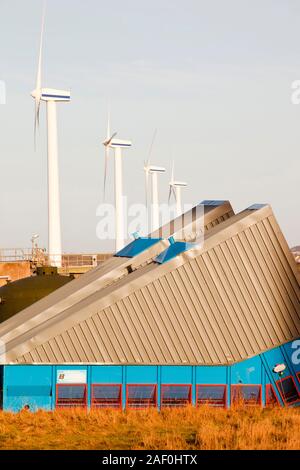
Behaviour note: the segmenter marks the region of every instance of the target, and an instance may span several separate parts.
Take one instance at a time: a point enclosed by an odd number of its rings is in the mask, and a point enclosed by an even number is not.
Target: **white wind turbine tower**
[[[115,174],[115,180],[114,184],[115,196],[115,248],[116,252],[120,251],[124,246],[125,243],[124,224],[123,190],[122,171],[122,149],[131,147],[132,143],[127,140],[114,139],[117,133],[110,134],[110,119],[108,115],[107,134],[106,140],[103,143],[105,150],[105,160],[104,183],[104,197],[105,195],[107,172],[107,168],[110,148],[114,148]]]
[[[176,205],[176,215],[179,216],[182,214],[182,199],[181,194],[182,188],[187,187],[187,183],[185,182],[179,181],[174,179],[174,163],[173,161],[172,168],[171,176],[171,180],[169,183],[169,204],[173,193],[175,199]]]
[[[159,208],[158,180],[158,174],[165,173],[165,168],[153,165],[150,163],[150,159],[153,145],[156,134],[155,130],[149,153],[148,160],[144,163],[144,167],[146,182],[146,202],[148,207],[149,180],[149,177],[151,177],[151,194],[152,198],[151,203],[151,231],[154,232],[160,227]]]
[[[57,127],[56,102],[70,102],[70,91],[47,88],[42,88],[42,56],[45,16],[45,8],[44,8],[41,31],[39,54],[37,76],[35,90],[30,94],[35,100],[35,112],[34,135],[36,142],[36,133],[39,126],[40,105],[42,100],[46,102],[47,112],[47,129],[48,151],[48,245],[49,261],[52,266],[61,267],[61,259],[62,255],[61,240],[60,211],[59,188],[58,151]]]

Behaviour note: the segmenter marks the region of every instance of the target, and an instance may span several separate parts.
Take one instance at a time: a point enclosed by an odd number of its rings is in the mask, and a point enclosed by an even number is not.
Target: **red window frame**
[[[266,407],[279,406],[280,406],[280,403],[276,392],[272,384],[266,384]],[[276,401],[276,403],[270,403],[268,399],[269,397],[269,390],[271,390],[272,391]]]
[[[91,408],[98,409],[122,409],[122,384],[108,384],[96,383],[91,385]],[[111,401],[110,403],[109,401],[100,405],[94,395],[94,391],[95,387],[108,387],[106,388],[113,387],[118,387],[119,389],[119,401],[117,406],[112,405]]]
[[[291,375],[290,375],[276,381],[276,385],[281,397],[283,401],[286,405],[292,405],[292,404],[300,402],[300,394],[293,376]],[[288,379],[291,379],[297,392],[298,396],[298,397],[296,400],[292,401],[287,401],[282,393],[282,388],[279,384]]]
[[[225,384],[197,384],[196,389],[196,406],[198,407],[207,405],[210,406],[220,408],[226,408],[227,406],[227,385]],[[224,390],[224,399],[222,403],[222,404],[215,403],[213,399],[209,400],[209,399],[204,403],[199,403],[199,389],[201,389],[201,387],[222,387]]]
[[[192,385],[190,384],[162,384],[161,387],[161,395],[160,404],[161,408],[169,408],[184,407],[190,405],[192,402]],[[165,404],[163,403],[164,397],[164,391],[166,388],[170,388],[171,387],[189,387],[189,394],[188,401],[185,403],[171,404]]]
[[[127,384],[126,387],[126,408],[131,409],[142,409],[153,408],[157,407],[157,384]],[[145,406],[135,406],[129,402],[129,394],[128,392],[131,387],[154,387],[154,402],[153,404],[149,402],[148,405],[146,399],[144,405]]]
[[[55,404],[56,408],[63,408],[67,409],[74,408],[87,408],[87,384],[79,384],[69,383],[67,384],[56,384],[56,402]],[[67,404],[63,404],[59,403],[58,390],[64,387],[84,387],[84,403],[74,403],[69,405]]]
[[[258,387],[259,389],[259,402],[257,403],[252,403],[245,401],[244,400],[244,405],[247,406],[262,406],[262,385],[260,384],[233,384],[235,385],[231,385],[231,405],[236,405],[236,403],[234,401],[234,390],[239,388],[246,387]]]

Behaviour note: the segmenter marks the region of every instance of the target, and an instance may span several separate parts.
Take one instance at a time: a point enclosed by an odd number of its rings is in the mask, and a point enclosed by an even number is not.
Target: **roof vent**
[[[174,238],[172,235],[171,238],[170,236],[168,240],[170,244],[170,245],[174,245],[176,243]]]
[[[139,239],[140,237],[139,232],[134,232],[132,235],[135,240]]]
[[[181,254],[187,251],[196,246],[196,244],[183,242],[175,241],[173,237],[168,238],[170,245],[169,247],[157,256],[154,260],[156,262],[160,264],[163,264],[167,262]]]

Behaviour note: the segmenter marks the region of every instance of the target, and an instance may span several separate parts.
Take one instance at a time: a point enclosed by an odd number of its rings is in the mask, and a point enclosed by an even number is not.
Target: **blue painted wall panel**
[[[52,395],[53,391],[52,376],[52,366],[39,366],[24,365],[20,366],[5,366],[4,371],[3,404],[4,409],[16,412],[24,408],[27,404],[31,410],[35,411],[41,408],[48,410],[52,410]]]
[[[150,384],[157,383],[158,379],[158,367],[156,366],[127,366],[127,377],[126,379],[128,384],[132,383],[133,384]]]
[[[123,379],[123,375],[122,368],[125,366],[108,366],[102,365],[104,366],[91,366],[91,380],[90,378],[91,383],[106,383],[115,384],[122,383]]]
[[[288,343],[281,348],[283,348],[288,359],[293,369],[296,373],[300,371],[300,341],[299,339],[292,342]]]
[[[178,384],[182,383],[191,384],[193,379],[192,374],[192,366],[161,366],[161,383],[164,384]]]
[[[64,364],[56,366],[38,365],[8,365],[1,369],[3,373],[3,406],[5,410],[18,411],[28,404],[31,410],[42,408],[48,410],[55,408],[55,401],[56,385],[59,371],[81,370],[86,372],[88,396],[88,405],[90,407],[91,383],[122,383],[123,408],[126,403],[126,384],[131,383],[157,383],[158,403],[160,403],[160,384],[192,384],[192,398],[195,405],[196,393],[196,384],[227,384],[228,406],[230,402],[230,384],[261,384],[263,404],[265,403],[265,386],[268,382],[273,385],[275,392],[279,395],[275,382],[280,378],[273,370],[274,366],[279,363],[285,363],[286,369],[283,376],[293,375],[300,393],[300,384],[296,375],[300,370],[300,342],[299,340],[266,352],[260,355],[237,364],[230,366],[148,366],[138,365],[134,366],[78,365],[68,365]],[[78,380],[83,374],[77,375]]]
[[[196,383],[199,384],[226,384],[227,382],[227,367],[225,366],[196,366]]]
[[[231,384],[260,384],[262,380],[262,367],[260,358],[257,356],[240,363],[235,364],[231,366]]]
[[[287,362],[284,354],[284,350],[280,348],[275,348],[264,353],[264,357],[266,362],[268,366],[269,373],[274,381],[276,381],[280,379],[279,375],[273,371],[274,367],[278,364],[284,363],[286,365],[286,369],[284,372],[283,377],[288,376],[292,374],[292,371],[289,364]]]

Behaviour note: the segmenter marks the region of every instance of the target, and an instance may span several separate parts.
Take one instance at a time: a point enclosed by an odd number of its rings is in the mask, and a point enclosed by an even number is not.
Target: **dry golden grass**
[[[272,449],[300,449],[300,408],[288,409],[276,409],[244,408],[227,410],[204,408],[198,409],[190,407],[185,409],[173,409],[164,410],[160,413],[155,410],[122,412],[105,410],[87,412],[83,410],[62,410],[48,413],[43,411],[33,413],[26,411],[16,414],[0,412],[0,449],[75,449],[122,450],[126,449],[167,450],[187,450]]]

